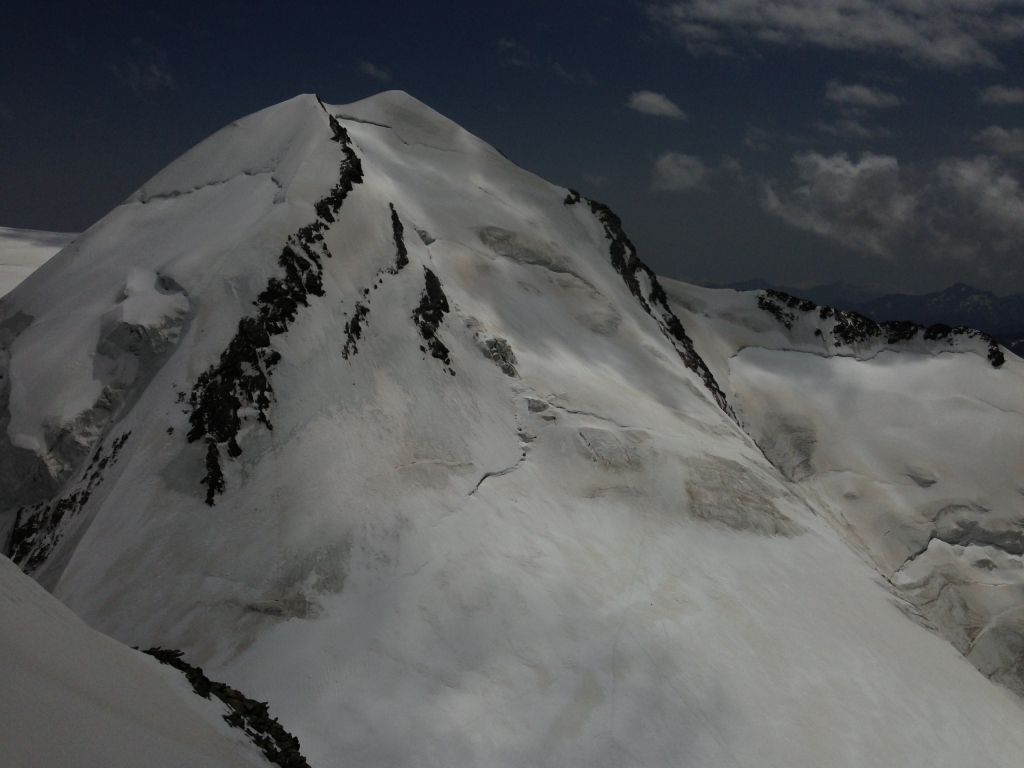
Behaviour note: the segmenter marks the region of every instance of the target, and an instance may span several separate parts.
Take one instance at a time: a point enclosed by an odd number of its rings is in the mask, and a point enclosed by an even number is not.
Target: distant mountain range
[[[939,292],[920,295],[900,294],[882,294],[860,286],[838,283],[802,288],[776,285],[762,279],[755,279],[719,286],[743,291],[765,289],[774,289],[821,304],[862,314],[878,322],[894,320],[908,320],[924,325],[942,324],[952,326],[968,326],[986,332],[1017,355],[1024,356],[1024,293],[1000,297],[989,291],[984,291],[962,283],[955,284]]]

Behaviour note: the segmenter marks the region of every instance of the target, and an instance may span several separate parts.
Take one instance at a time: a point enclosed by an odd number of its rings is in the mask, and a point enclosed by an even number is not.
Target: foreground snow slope
[[[830,509],[778,470],[734,420],[728,354],[704,363],[610,212],[517,168],[490,147],[404,93],[393,92],[337,108],[306,95],[237,121],[176,161],[0,303],[7,422],[0,454],[4,530],[13,559],[94,627],[128,644],[175,646],[214,676],[269,702],[314,766],[457,765],[1016,765],[1024,742],[1024,714],[1015,698],[977,673],[949,643],[904,617],[905,604],[832,526]]]
[[[152,659],[90,629],[81,620],[20,571],[6,557],[0,556],[0,751],[0,763],[9,768],[37,768],[44,766],[112,767],[117,766],[264,766],[269,765],[241,733],[228,727],[220,716],[226,709],[197,697],[183,677]]]
[[[4,227],[0,227],[0,296],[7,294],[30,274],[41,266],[72,241],[77,235],[68,233],[48,232]]]

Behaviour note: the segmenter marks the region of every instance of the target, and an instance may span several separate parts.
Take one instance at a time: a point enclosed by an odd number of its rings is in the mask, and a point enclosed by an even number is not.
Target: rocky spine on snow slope
[[[183,673],[197,695],[209,700],[213,695],[232,711],[222,717],[230,726],[242,730],[251,741],[261,749],[269,762],[283,768],[311,768],[302,753],[299,740],[282,726],[277,719],[270,717],[267,703],[251,699],[232,687],[210,680],[203,672],[202,668],[188,664],[182,660],[183,651],[154,647],[142,652]]]
[[[315,203],[317,219],[289,237],[278,260],[285,273],[283,278],[272,277],[254,304],[259,309],[255,317],[242,317],[235,336],[221,356],[219,363],[200,375],[188,399],[191,407],[189,443],[206,439],[206,473],[200,482],[207,487],[206,503],[213,507],[215,495],[224,491],[225,483],[219,447],[225,446],[229,457],[236,458],[243,453],[236,439],[242,424],[238,413],[246,404],[256,409],[259,421],[272,430],[272,425],[267,415],[273,393],[269,375],[282,357],[271,346],[271,337],[285,333],[296,317],[299,306],[309,307],[308,296],[324,297],[321,257],[332,258],[322,232],[333,223],[346,197],[363,178],[362,165],[352,148],[348,134],[332,115],[328,115],[334,141],[340,145],[343,155],[337,184],[327,195]]]
[[[927,327],[908,321],[887,321],[880,324],[858,313],[818,305],[809,300],[798,298],[777,290],[769,289],[758,297],[758,306],[771,315],[788,330],[792,330],[798,312],[808,315],[816,312],[821,321],[835,320],[830,330],[831,342],[835,347],[882,343],[893,345],[918,339],[928,342],[944,342],[951,346],[957,339],[971,340],[976,339],[987,345],[987,358],[993,367],[998,368],[1004,364],[1005,358],[995,339],[984,332],[964,326],[953,328],[940,323]],[[814,335],[824,338],[822,330],[817,328]]]
[[[668,298],[655,273],[639,259],[635,247],[622,229],[621,219],[606,205],[580,196],[579,192],[570,189],[564,201],[567,206],[585,200],[604,228],[606,236],[610,243],[611,264],[623,279],[630,291],[647,313],[657,320],[662,331],[671,342],[686,366],[699,376],[719,407],[735,420],[735,415],[715,377],[697,351],[679,319],[669,307]],[[646,296],[642,284],[644,280],[647,284]]]
[[[62,537],[61,524],[79,515],[96,488],[103,483],[105,470],[116,463],[120,453],[131,434],[130,430],[114,440],[108,454],[104,452],[102,446],[98,448],[84,474],[70,493],[50,502],[40,502],[32,506],[19,508],[16,513],[14,523],[3,553],[27,573],[31,573],[44,563]]]
[[[448,302],[440,281],[431,269],[424,267],[425,279],[425,286],[420,303],[413,312],[413,320],[420,332],[432,356],[442,361],[451,374],[456,375],[451,366],[451,361],[448,348],[437,338],[436,333],[444,317],[450,310]],[[427,351],[425,347],[421,347],[421,351]]]

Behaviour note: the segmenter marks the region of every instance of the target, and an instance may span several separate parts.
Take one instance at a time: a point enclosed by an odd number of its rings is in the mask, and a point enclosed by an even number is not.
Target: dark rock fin
[[[620,218],[605,205],[586,198],[587,203],[604,227],[606,236],[610,241],[611,263],[646,312],[658,321],[663,333],[671,340],[686,367],[698,375],[720,408],[735,421],[736,417],[716,379],[698,352],[679,319],[669,307],[667,296],[655,273],[638,258],[635,247],[623,231]],[[646,276],[650,287],[649,296],[645,297],[637,274]]]
[[[30,507],[23,507],[17,510],[13,528],[3,550],[6,555],[28,575],[44,564],[61,539],[62,531],[60,524],[80,514],[95,490],[104,481],[104,472],[116,463],[120,453],[132,432],[128,431],[112,442],[110,453],[104,453],[102,445],[98,447],[91,462],[70,493],[59,498],[54,502],[40,502]]]
[[[231,711],[222,717],[231,726],[242,730],[253,743],[261,749],[271,764],[288,768],[311,768],[301,752],[299,740],[282,726],[276,718],[270,717],[268,704],[251,699],[225,684],[210,680],[200,667],[190,665],[182,660],[183,651],[153,647],[142,652],[183,673],[197,695],[209,700],[213,695],[226,705]]]
[[[333,140],[341,144],[342,157],[338,183],[313,206],[318,218],[288,238],[277,261],[285,276],[271,278],[254,303],[257,308],[256,317],[244,317],[239,322],[238,329],[217,363],[201,374],[190,395],[190,430],[187,436],[189,443],[207,439],[206,473],[200,482],[207,487],[206,503],[213,506],[216,494],[223,493],[225,486],[218,445],[226,445],[229,457],[236,458],[243,453],[236,439],[241,427],[239,411],[247,405],[256,409],[261,423],[272,430],[268,414],[273,397],[270,375],[281,359],[280,354],[271,348],[271,337],[285,333],[296,318],[299,307],[309,307],[308,296],[324,297],[321,254],[331,257],[322,233],[333,223],[347,195],[364,178],[361,162],[352,149],[347,131],[328,113]]]
[[[404,228],[402,223],[393,204],[389,203],[393,232],[393,236],[396,248],[396,257],[395,266],[387,271],[391,274],[396,274],[404,268],[409,262],[407,249],[404,240]]]
[[[350,355],[358,352],[357,342],[361,337],[362,327],[369,312],[369,308],[362,304],[357,302],[355,306],[354,315],[345,325],[346,342],[342,351],[342,358],[348,359]]]
[[[420,303],[414,311],[412,317],[422,336],[431,352],[432,356],[441,360],[450,370],[451,362],[448,348],[437,338],[436,333],[444,317],[450,310],[446,295],[438,278],[429,268],[424,267],[425,277],[425,288]]]
[[[580,193],[574,189],[568,188],[568,193],[566,197],[563,201],[565,205],[570,205],[575,204],[580,202],[581,198]]]

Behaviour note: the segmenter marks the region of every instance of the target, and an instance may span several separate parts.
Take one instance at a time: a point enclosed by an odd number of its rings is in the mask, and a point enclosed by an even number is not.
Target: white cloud
[[[662,116],[680,120],[686,120],[687,116],[678,106],[662,94],[644,90],[632,93],[627,100],[626,107],[648,115]]]
[[[731,53],[734,41],[764,42],[779,45],[812,45],[834,50],[892,54],[921,64],[949,69],[976,66],[998,67],[999,63],[990,46],[1024,39],[1024,0],[668,0],[648,7],[651,17],[672,29],[692,53]]]
[[[1019,274],[1019,255],[1024,246],[1024,192],[1018,179],[994,157],[947,158],[906,175],[895,157],[863,153],[855,163],[844,152],[827,157],[813,151],[795,154],[796,179],[784,188],[777,180],[761,184],[763,207],[796,228],[812,232],[866,254],[903,259],[957,259],[971,263],[981,272],[989,274]]]
[[[979,101],[986,104],[995,105],[1009,105],[1024,104],[1024,89],[1017,87],[1008,87],[1000,85],[994,85],[986,88],[979,94]]]
[[[539,65],[538,57],[533,52],[516,42],[515,40],[507,38],[502,38],[497,41],[497,46],[503,57],[504,62],[508,65],[526,69],[536,69]]]
[[[1024,157],[1024,129],[1018,128],[1007,130],[997,126],[990,126],[974,136],[974,140],[987,146],[988,149],[1001,155],[1008,156]]]
[[[372,63],[367,61],[361,61],[359,64],[359,69],[365,74],[376,79],[386,82],[391,81],[391,74],[388,70],[379,68]]]
[[[886,108],[898,106],[902,103],[900,97],[894,94],[885,92],[873,87],[858,84],[844,85],[837,80],[833,80],[828,83],[825,99],[838,105],[859,108]]]
[[[820,234],[854,249],[885,256],[892,255],[892,243],[912,218],[916,204],[916,198],[903,190],[897,158],[865,152],[856,163],[842,152],[829,157],[810,151],[794,155],[800,186],[787,193],[777,193],[774,184],[764,185],[762,201],[766,208],[795,227]]]
[[[998,253],[1010,253],[1017,258],[1024,241],[1024,196],[1020,183],[993,158],[981,156],[972,159],[948,159],[940,162],[937,167],[938,191],[944,204],[937,212],[935,228],[958,248],[956,255],[974,257],[987,245]],[[964,232],[970,233],[981,230],[987,235],[984,241],[962,237]]]
[[[557,60],[550,56],[541,56],[510,38],[500,38],[497,42],[497,48],[504,64],[526,70],[536,71],[545,74],[553,74],[565,82],[592,86],[596,82],[592,75],[585,71],[574,72],[566,68]]]
[[[676,152],[665,152],[655,161],[652,185],[654,191],[686,192],[700,187],[711,173],[699,157]]]
[[[892,136],[889,131],[880,127],[870,128],[853,119],[841,119],[829,123],[819,122],[814,125],[820,131],[844,138],[871,138]]]
[[[145,91],[156,91],[164,88],[173,90],[177,88],[176,80],[168,70],[166,54],[159,48],[139,38],[134,38],[131,43],[135,53],[127,58],[122,65],[110,65],[109,69],[121,86],[126,88],[139,98]]]

